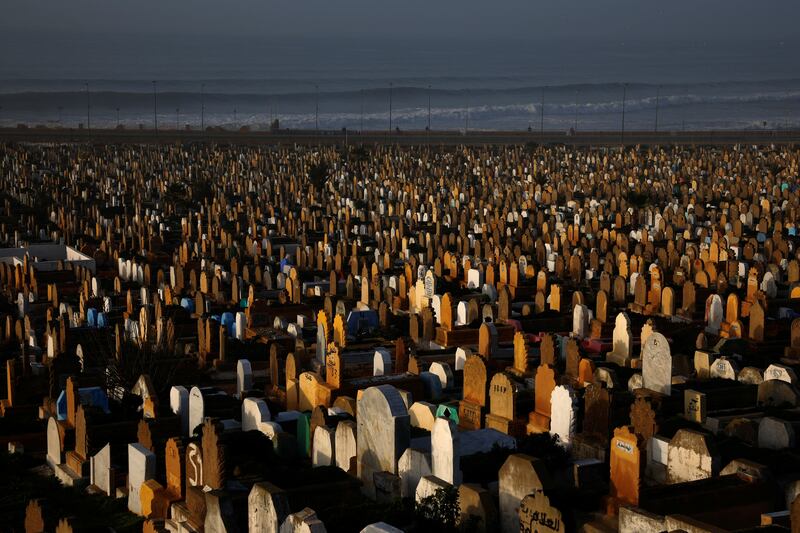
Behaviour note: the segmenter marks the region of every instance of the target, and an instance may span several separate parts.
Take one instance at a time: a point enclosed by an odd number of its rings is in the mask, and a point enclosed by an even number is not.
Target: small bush
[[[458,532],[457,525],[460,512],[458,490],[456,487],[439,488],[434,494],[423,499],[417,504],[415,509],[417,524],[421,531],[431,531],[436,530],[442,533],[447,532]]]

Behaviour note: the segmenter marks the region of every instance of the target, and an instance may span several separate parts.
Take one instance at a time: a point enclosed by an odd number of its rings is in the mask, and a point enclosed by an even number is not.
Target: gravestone
[[[624,426],[614,430],[614,436],[611,442],[610,451],[610,496],[615,499],[615,503],[631,505],[635,506],[639,504],[639,495],[641,483],[641,474],[643,470],[641,458],[641,441],[631,427]]]
[[[520,526],[519,531],[524,532],[545,531],[557,533],[565,533],[568,531],[560,510],[550,504],[550,500],[544,491],[535,491],[524,497],[520,503],[519,512],[519,518]]]
[[[522,332],[517,331],[514,336],[513,344],[514,348],[513,370],[519,375],[525,375],[528,371],[528,350],[526,344],[525,337]]]
[[[185,461],[186,469],[186,487],[203,487],[204,484],[202,448],[198,443],[191,442],[186,447]]]
[[[672,358],[669,345],[667,340],[661,333],[653,332],[644,344],[642,348],[642,375],[644,388],[664,395],[669,396],[671,392],[672,372]]]
[[[114,496],[115,489],[111,464],[111,444],[106,444],[100,451],[90,458],[90,483],[96,487],[107,496]]]
[[[692,430],[680,429],[670,441],[668,449],[667,476],[667,483],[671,484],[710,478],[716,474],[719,470],[718,458],[712,456],[707,443],[706,435]]]
[[[556,362],[554,338],[552,334],[543,334],[540,346],[540,365],[546,365],[555,366]]]
[[[552,488],[553,482],[544,461],[524,454],[512,454],[505,461],[498,474],[498,490],[501,532],[513,532],[520,531],[519,509],[523,498],[529,494],[539,491],[546,491]]]
[[[643,397],[638,397],[633,403],[630,408],[630,418],[633,431],[638,435],[646,442],[657,433],[658,429],[656,418],[656,414],[651,405],[650,401]]]
[[[184,436],[190,436],[189,419],[189,391],[184,387],[179,385],[170,387],[170,408],[172,412],[180,417],[181,431]]]
[[[765,311],[757,299],[750,308],[748,337],[755,342],[764,342],[765,324]]]
[[[431,459],[431,455],[420,450],[412,448],[407,448],[403,453],[398,463],[398,474],[401,480],[401,496],[404,498],[415,497],[417,486],[422,478],[432,474]]]
[[[757,443],[759,448],[775,450],[783,450],[794,449],[797,443],[795,425],[788,421],[775,417],[763,417],[758,424],[758,432]]]
[[[579,303],[573,310],[573,319],[572,334],[579,338],[583,338],[587,336],[589,331],[590,313],[588,307]]]
[[[418,504],[427,498],[435,496],[437,492],[443,489],[447,489],[451,487],[451,485],[435,476],[431,475],[428,475],[421,478],[418,482],[414,497],[415,502]]]
[[[47,439],[47,449],[46,460],[49,466],[54,469],[58,465],[63,463],[62,447],[63,448],[62,436],[57,419],[53,417],[48,418],[46,434]]]
[[[313,431],[312,454],[312,465],[316,467],[321,466],[331,466],[335,465],[335,439],[336,433],[335,429],[319,425]]]
[[[357,454],[356,422],[351,420],[345,420],[339,422],[336,427],[335,436],[335,463],[337,467],[350,474],[355,475],[356,473],[355,459]]]
[[[257,398],[245,398],[242,403],[242,417],[241,419],[242,431],[260,431],[261,422],[270,422],[271,416],[268,406],[264,400]]]
[[[184,466],[185,450],[182,440],[175,438],[169,438],[165,447],[165,457],[166,485],[165,489],[170,498],[177,499],[183,499],[185,492],[185,470]]]
[[[192,435],[197,427],[203,423],[205,414],[203,393],[199,387],[192,387],[189,394],[188,436]]]
[[[132,513],[141,515],[142,511],[142,506],[140,496],[141,485],[147,480],[154,479],[156,466],[156,457],[154,453],[148,450],[138,443],[128,444],[128,508]]]
[[[764,377],[761,370],[755,367],[744,367],[738,374],[737,378],[739,382],[747,384],[755,385],[759,385],[764,381]]]
[[[497,507],[490,491],[477,484],[463,483],[458,488],[458,499],[460,514],[458,523],[462,528],[467,529],[474,525],[476,532],[486,533],[495,529],[499,521]]]
[[[688,389],[684,391],[684,417],[688,420],[702,424],[705,422],[707,411],[707,400],[705,394],[694,390]]]
[[[431,451],[432,474],[437,477],[455,486],[461,483],[460,454],[460,439],[456,424],[450,419],[439,417],[435,421],[431,436]]]
[[[550,365],[539,365],[534,381],[534,410],[529,415],[529,420],[527,428],[528,433],[539,433],[550,431],[551,413],[551,401],[552,393],[556,386],[555,371]]]
[[[213,489],[220,489],[224,488],[228,477],[228,467],[226,453],[226,448],[222,443],[221,438],[224,428],[222,422],[217,419],[211,418],[206,418],[202,426],[202,437],[201,441],[203,468],[203,481],[204,485]]]
[[[567,385],[559,385],[553,389],[551,396],[551,407],[550,434],[556,437],[560,445],[565,448],[569,448],[572,442],[572,438],[575,432],[577,412],[577,398],[573,390]]]
[[[788,366],[779,364],[770,364],[764,372],[764,379],[769,380],[780,380],[793,385],[798,385],[798,379],[794,369]]]
[[[252,367],[249,360],[245,359],[239,359],[237,362],[236,398],[242,399],[243,392],[251,390],[253,387],[253,374]]]
[[[480,356],[470,354],[464,366],[463,377],[463,399],[459,404],[459,425],[466,429],[479,429],[482,424],[483,411],[486,406],[487,396],[487,372],[485,362]]]
[[[630,320],[626,313],[619,313],[616,317],[612,340],[612,352],[607,354],[606,360],[621,366],[628,366],[632,355],[632,333]]]
[[[326,529],[323,522],[319,519],[314,510],[307,507],[298,512],[287,516],[281,525],[280,529],[280,533],[325,533]]]
[[[717,359],[711,366],[710,371],[710,378],[724,379],[734,381],[736,381],[738,372],[735,363],[726,357],[722,356]]]
[[[696,350],[694,356],[694,365],[696,376],[699,380],[710,379],[711,375],[711,362],[713,357],[712,353],[705,350]]]
[[[411,426],[431,431],[435,422],[437,406],[428,402],[423,401],[419,401],[412,404],[409,409],[410,422]]]
[[[591,384],[586,387],[584,395],[584,408],[583,433],[590,435],[597,435],[607,440],[609,433],[609,411],[610,401],[608,389],[598,384]]]
[[[283,490],[265,481],[253,484],[248,496],[248,525],[249,531],[264,533],[279,533],[281,525],[290,513],[288,498]]]
[[[357,435],[357,461],[358,475],[364,484],[363,491],[370,497],[375,498],[375,489],[373,481],[373,474],[384,471],[397,474],[397,461],[410,443],[410,420],[406,406],[399,392],[389,384],[367,388],[358,400]]]

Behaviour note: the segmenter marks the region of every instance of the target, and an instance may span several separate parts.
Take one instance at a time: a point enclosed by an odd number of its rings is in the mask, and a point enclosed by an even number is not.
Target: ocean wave
[[[226,93],[207,91],[202,98],[199,92],[159,91],[156,96],[159,123],[173,127],[178,123],[199,126],[202,100],[205,106],[205,124],[230,127],[248,126],[263,129],[273,118],[278,118],[283,126],[293,128],[320,128],[378,129],[389,128],[389,97],[392,101],[392,126],[411,129],[425,129],[429,114],[433,128],[523,128],[539,125],[543,114],[547,127],[568,128],[577,120],[586,128],[613,129],[619,124],[623,105],[623,83],[568,85],[546,88],[542,114],[541,88],[518,86],[499,89],[441,89],[413,86],[382,87],[369,89],[291,93],[275,95]],[[724,128],[726,124],[739,128],[764,122],[789,124],[800,101],[800,81],[782,80],[769,83],[706,84],[661,86],[629,83],[625,102],[626,120],[634,127],[649,127],[655,116],[654,109],[659,106],[659,121],[666,127]],[[151,85],[150,93],[123,91],[29,91],[0,94],[0,124],[64,124],[73,127],[85,120],[90,105],[93,125],[114,126],[117,120],[128,127],[150,127],[153,119],[154,98]]]

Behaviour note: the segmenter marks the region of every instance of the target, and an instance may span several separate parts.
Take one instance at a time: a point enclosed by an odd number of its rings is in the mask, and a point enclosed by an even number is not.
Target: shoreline
[[[466,133],[457,131],[405,131],[390,133],[386,131],[372,131],[356,132],[332,130],[321,131],[305,130],[257,131],[198,130],[96,129],[0,128],[0,142],[63,143],[128,144],[200,143],[262,145],[357,145],[361,144],[382,145],[390,144],[403,145],[519,145],[528,143],[579,146],[687,145],[727,145],[743,143],[765,145],[772,144],[789,145],[800,144],[800,130],[694,131],[675,131],[653,132],[640,131],[620,132],[578,132],[572,135],[556,131],[535,132],[517,131],[478,131]]]

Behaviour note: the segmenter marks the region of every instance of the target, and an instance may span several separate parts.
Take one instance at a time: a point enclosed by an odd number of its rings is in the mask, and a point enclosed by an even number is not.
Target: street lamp
[[[204,93],[205,83],[201,84],[201,94],[200,92],[201,100],[201,132],[203,132],[205,128],[204,127],[204,114],[205,110],[204,101]]]
[[[155,80],[151,82],[153,86],[154,110],[154,129],[157,135],[158,131],[157,110],[157,83]]]
[[[431,128],[431,86],[429,83],[428,88],[428,119],[427,128],[429,132]]]
[[[655,126],[654,128],[655,132],[658,132],[659,111],[660,97],[660,84],[657,88],[656,102],[655,121]]]
[[[543,136],[544,126],[544,99],[545,91],[544,87],[542,87],[541,92],[541,100],[540,111],[541,109],[540,118],[540,136]]]
[[[575,94],[575,110],[574,116],[575,114],[574,121],[574,131],[577,132],[578,128],[578,92],[576,89]]]
[[[85,86],[87,106],[87,130],[91,130],[91,124],[90,120],[91,114],[91,105],[90,98],[89,85],[88,80],[86,83],[85,81]]]
[[[625,108],[626,102],[627,84],[626,82],[623,86],[622,112],[621,135],[621,143],[624,147],[625,120]]]

